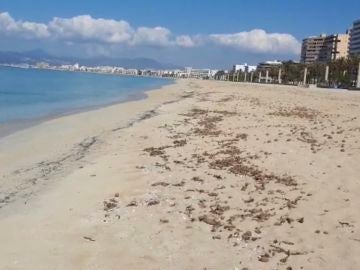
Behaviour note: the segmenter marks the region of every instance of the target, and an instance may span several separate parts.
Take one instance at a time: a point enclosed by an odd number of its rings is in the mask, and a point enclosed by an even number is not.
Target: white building
[[[185,70],[186,77],[191,78],[197,78],[201,79],[206,78],[210,78],[211,76],[211,70],[209,69],[194,69],[190,67],[186,67]]]
[[[258,70],[264,70],[269,69],[275,67],[280,67],[282,64],[283,63],[277,60],[273,60],[275,61],[267,61],[259,63],[259,65],[257,67]]]
[[[256,70],[257,66],[248,65],[247,63],[243,64],[235,64],[233,67],[233,71],[236,72],[240,71],[243,72],[252,72]]]
[[[215,74],[219,71],[217,70],[211,70],[210,73],[210,78],[214,78]]]

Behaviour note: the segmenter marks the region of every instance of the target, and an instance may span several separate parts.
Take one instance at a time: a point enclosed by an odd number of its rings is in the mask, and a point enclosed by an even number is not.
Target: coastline
[[[169,84],[157,89],[146,90],[142,98],[100,106],[87,107],[85,109],[31,121],[27,121],[14,129],[10,133],[0,138],[0,162],[3,172],[9,173],[17,167],[28,166],[29,160],[34,164],[43,162],[43,160],[54,159],[62,153],[67,153],[75,146],[99,134],[119,128],[123,125],[125,126],[145,114],[154,106],[166,101],[179,94],[176,86],[173,94],[172,89],[178,82],[173,84]],[[40,146],[43,149],[36,160],[36,153],[29,155],[23,154],[31,151],[34,145],[37,147],[44,143],[47,146]],[[54,147],[50,146],[58,143],[58,132],[61,137],[61,147]],[[119,114],[119,120],[108,116],[112,114]],[[0,204],[2,204],[5,196],[1,190]],[[11,151],[12,157],[5,155]],[[14,160],[22,165],[13,164]],[[87,123],[94,125],[88,127]],[[6,193],[12,194],[11,191]],[[19,151],[13,151],[15,149]]]
[[[4,123],[0,123],[0,140],[5,137],[22,130],[26,130],[26,129],[40,124],[49,121],[59,118],[74,115],[80,113],[84,113],[90,111],[98,110],[103,108],[129,102],[141,100],[148,98],[147,91],[157,90],[159,88],[155,88],[130,96],[125,100],[112,102],[101,105],[96,105],[81,107],[82,108],[69,109],[68,111],[56,112],[53,113],[44,117],[25,120],[16,120]]]
[[[0,246],[0,260],[6,269],[111,269],[115,266],[125,269],[256,269],[356,269],[360,267],[360,231],[358,165],[360,160],[358,135],[360,131],[360,97],[357,93],[304,89],[282,86],[194,80],[177,80],[175,84],[147,92],[149,98],[114,105],[50,120],[0,139],[0,240],[7,245]]]
[[[0,139],[21,130],[27,129],[28,128],[50,120],[87,111],[96,110],[101,108],[123,103],[139,100],[147,98],[147,92],[158,89],[155,87],[150,87],[152,88],[147,88],[140,92],[133,94],[128,95],[125,99],[121,99],[112,101],[97,105],[88,105],[76,108],[69,108],[53,112],[52,113],[42,117],[27,119],[12,120],[7,122],[0,123]],[[37,69],[40,70],[59,72],[71,72],[69,71],[47,69]],[[120,75],[116,74],[92,73],[98,75],[120,76]],[[9,68],[20,69],[24,69],[26,68],[6,66],[4,67]],[[166,84],[164,86],[173,84],[174,82],[169,79],[166,80],[170,81]],[[121,76],[134,77],[136,76],[126,75],[121,75]],[[78,72],[81,73],[91,73],[89,72]]]

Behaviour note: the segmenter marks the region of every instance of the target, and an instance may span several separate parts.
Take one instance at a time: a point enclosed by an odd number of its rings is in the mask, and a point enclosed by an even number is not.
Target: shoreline
[[[143,117],[148,117],[148,114],[152,112],[153,108],[171,100],[182,94],[178,89],[181,84],[178,80],[173,83],[155,89],[151,89],[143,92],[144,96],[139,99],[134,99],[102,106],[97,106],[74,112],[47,118],[37,121],[24,123],[13,132],[0,138],[0,161],[3,177],[15,176],[21,171],[36,170],[41,167],[42,163],[62,162],[72,155],[78,155],[77,151],[87,147],[88,141],[118,129],[131,125]],[[8,204],[16,195],[17,185],[23,185],[20,181],[19,183],[7,183],[0,192],[0,209]],[[119,115],[119,121],[110,115],[115,113]],[[57,146],[59,134],[61,137],[61,145]],[[34,148],[41,151],[36,151],[29,155]],[[89,126],[85,123],[89,122]]]
[[[26,130],[26,129],[40,124],[49,121],[60,118],[90,111],[98,110],[103,108],[129,102],[141,100],[148,98],[147,93],[148,91],[157,90],[158,88],[147,90],[141,93],[138,93],[129,97],[125,100],[121,101],[116,101],[101,105],[93,105],[80,108],[71,109],[67,111],[59,112],[55,112],[49,115],[43,117],[32,119],[25,119],[27,120],[22,119],[10,121],[8,122],[0,123],[0,140],[19,131]]]
[[[115,267],[126,269],[319,269],[358,269],[360,265],[360,217],[358,209],[360,189],[358,164],[360,160],[360,96],[347,92],[299,89],[282,86],[251,84],[230,84],[226,82],[191,80],[178,80],[175,84],[147,92],[150,98],[115,105],[54,119],[11,135],[0,140],[0,239],[7,244],[0,247],[0,260],[6,269],[111,269]]]
[[[160,88],[150,88],[141,91],[143,92],[128,95],[125,100],[119,100],[106,103],[99,105],[90,105],[83,107],[75,108],[71,108],[65,109],[61,111],[55,112],[45,116],[37,118],[13,120],[1,123],[0,124],[0,140],[18,131],[24,130],[33,126],[38,125],[44,122],[52,120],[58,118],[83,112],[101,109],[106,107],[133,101],[140,100],[148,98],[147,92],[158,89]],[[164,87],[176,83],[176,80],[162,86]],[[114,74],[107,74],[95,73],[93,74],[106,75],[116,75]],[[52,71],[56,71],[63,72],[58,70],[50,70]],[[18,67],[9,67],[12,68],[22,68]]]

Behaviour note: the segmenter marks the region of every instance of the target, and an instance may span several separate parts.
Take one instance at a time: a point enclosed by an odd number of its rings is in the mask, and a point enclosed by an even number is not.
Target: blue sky
[[[144,0],[123,0],[119,1],[109,0],[96,1],[72,0],[53,1],[45,0],[0,0],[0,26],[1,50],[17,49],[21,50],[41,48],[58,55],[77,55],[87,57],[98,55],[114,55],[124,57],[150,57],[162,61],[183,65],[219,67],[227,67],[236,62],[246,62],[255,64],[259,61],[270,59],[298,59],[299,45],[303,37],[325,33],[341,33],[351,26],[353,20],[360,18],[360,0],[289,0],[257,1],[227,0],[223,1],[207,0],[160,0],[156,1]],[[54,22],[54,17],[61,18]],[[82,15],[90,15],[87,17],[78,17]]]

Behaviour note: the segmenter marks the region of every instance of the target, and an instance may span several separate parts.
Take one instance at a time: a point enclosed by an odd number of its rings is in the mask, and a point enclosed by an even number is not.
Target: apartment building
[[[349,53],[351,55],[360,55],[360,19],[358,20],[356,20],[353,24],[353,26],[350,32]]]
[[[347,33],[345,34],[339,34],[327,35],[329,36],[323,34],[319,36],[315,37],[310,37],[303,40],[301,55],[301,62],[306,64],[321,63],[326,63],[340,58],[344,58],[348,56],[349,38],[349,34]]]

